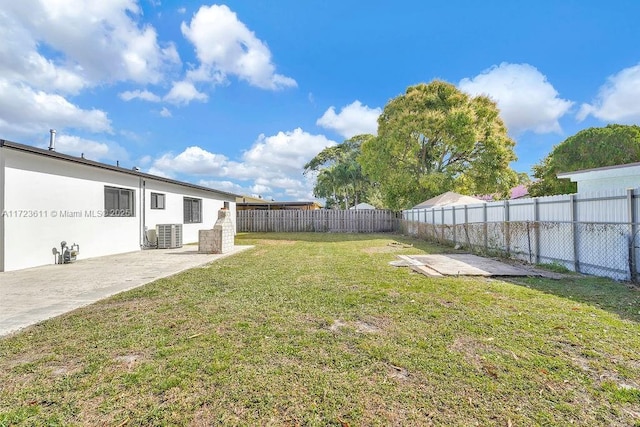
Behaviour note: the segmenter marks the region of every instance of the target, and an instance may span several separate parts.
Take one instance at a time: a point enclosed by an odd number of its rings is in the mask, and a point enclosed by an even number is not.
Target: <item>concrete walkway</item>
[[[0,337],[47,319],[51,318],[110,296],[189,269],[206,264],[250,248],[253,246],[235,246],[233,250],[222,255],[198,254],[196,246],[185,246],[177,249],[155,249],[88,259],[65,265],[51,265],[10,272],[0,272]]]

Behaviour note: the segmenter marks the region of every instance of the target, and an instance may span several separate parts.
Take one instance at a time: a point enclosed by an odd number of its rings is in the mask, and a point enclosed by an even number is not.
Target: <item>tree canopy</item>
[[[612,124],[605,127],[594,127],[583,130],[568,138],[553,148],[552,152],[545,157],[541,162],[533,166],[533,176],[538,179],[529,188],[529,193],[533,196],[539,196],[576,193],[576,184],[566,179],[559,179],[555,176],[560,173],[600,167],[612,166],[627,163],[640,162],[640,127],[635,125],[626,125]]]
[[[454,85],[437,80],[427,84],[421,84],[409,87],[404,94],[393,99],[387,104],[378,120],[378,136],[363,142],[360,160],[364,173],[373,181],[377,182],[386,207],[393,209],[407,208],[446,191],[455,191],[465,194],[484,194],[495,193],[506,194],[517,181],[517,175],[508,164],[516,159],[513,149],[515,144],[508,136],[495,102],[484,96],[472,97],[458,90]]]
[[[365,134],[352,137],[341,144],[325,148],[304,166],[304,175],[313,171],[317,173],[314,195],[320,198],[325,198],[327,207],[337,206],[346,209],[366,200],[371,185],[368,179],[363,175],[361,167],[357,160],[361,152],[361,145],[374,136]]]

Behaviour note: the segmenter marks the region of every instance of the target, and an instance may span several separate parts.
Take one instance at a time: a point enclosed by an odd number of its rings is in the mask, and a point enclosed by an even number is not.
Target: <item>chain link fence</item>
[[[636,261],[639,257],[640,238],[635,230],[640,229],[639,224],[619,223],[556,221],[510,221],[457,224],[436,224],[414,221],[402,220],[401,225],[401,232],[420,238],[444,244],[455,245],[481,255],[489,255],[513,258],[532,264],[553,264],[563,266],[572,271],[621,280],[638,281],[638,266]]]

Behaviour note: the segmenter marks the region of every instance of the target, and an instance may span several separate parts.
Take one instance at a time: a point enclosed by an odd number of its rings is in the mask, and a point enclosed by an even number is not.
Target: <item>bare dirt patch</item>
[[[362,251],[369,254],[386,253],[394,253],[400,251],[404,249],[413,247],[414,246],[397,242],[391,242],[384,246],[374,246],[362,249]]]
[[[56,377],[63,376],[72,375],[80,371],[82,366],[78,363],[72,362],[68,362],[70,363],[64,364],[56,365],[52,367],[51,374]]]
[[[409,374],[408,370],[402,367],[397,366],[393,365],[388,365],[388,375],[392,378],[399,380],[406,380],[409,378]]]
[[[376,333],[380,331],[380,329],[376,326],[366,322],[361,321],[357,321],[356,323],[355,321],[355,327],[358,332],[365,333]]]
[[[379,333],[387,322],[383,319],[368,319],[367,321],[361,320],[356,321],[352,322],[347,322],[337,319],[329,326],[329,330],[333,332],[338,332],[345,328],[350,328],[355,329],[358,333]]]
[[[132,369],[135,365],[139,364],[143,359],[144,361],[144,356],[139,354],[127,354],[123,355],[117,356],[114,359],[115,362],[128,369]]]
[[[339,332],[340,330],[341,329],[347,326],[348,326],[348,324],[340,320],[336,319],[333,323],[329,328],[330,331],[335,332]]]

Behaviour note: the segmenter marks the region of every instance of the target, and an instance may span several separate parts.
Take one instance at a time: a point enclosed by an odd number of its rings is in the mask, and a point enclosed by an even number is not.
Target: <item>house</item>
[[[475,197],[463,195],[449,191],[427,200],[413,207],[412,209],[425,209],[437,207],[457,205],[466,205],[482,203],[486,203],[486,201]]]
[[[509,199],[512,200],[525,198],[529,198],[528,186],[525,184],[519,184],[509,190]],[[488,202],[492,201],[501,200],[501,196],[497,193],[489,194],[477,196],[477,198]]]
[[[198,230],[212,228],[216,221],[218,211],[225,206],[235,214],[235,200],[238,195],[140,172],[137,168],[127,169],[56,152],[53,146],[53,135],[49,151],[0,139],[0,271],[8,271],[55,263],[60,260],[54,252],[61,251],[61,241],[79,245],[79,259],[136,251],[154,246],[155,230],[169,230],[176,244],[198,242]]]
[[[366,203],[362,202],[364,203],[360,203],[354,206],[349,208],[351,210],[374,210],[377,208],[376,207],[370,204]]]
[[[605,190],[618,189],[636,188],[640,187],[640,162],[620,165],[612,166],[581,170],[573,172],[560,173],[556,175],[560,179],[565,178],[577,183],[577,192],[582,193],[593,192]]]
[[[312,201],[292,201],[284,202],[268,201],[261,198],[246,196],[240,196],[236,198],[236,204],[237,210],[317,210],[323,208],[318,202]]]

